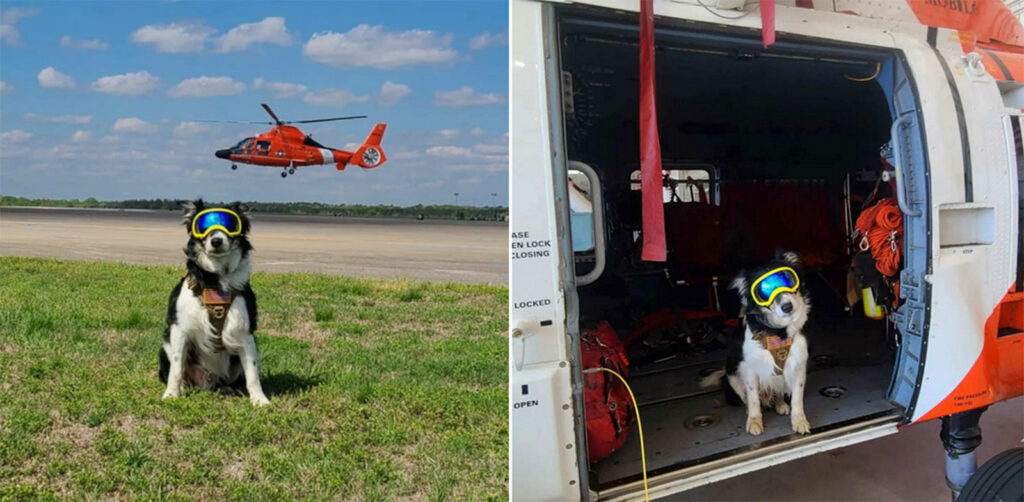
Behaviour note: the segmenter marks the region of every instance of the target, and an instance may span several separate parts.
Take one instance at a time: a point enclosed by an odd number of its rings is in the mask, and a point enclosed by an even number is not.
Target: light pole
[[[497,193],[491,193],[492,199],[492,204],[493,218],[496,222],[497,220],[497,212],[496,199]]]
[[[455,201],[455,212],[456,210],[455,216],[457,220],[461,218],[459,218],[460,213],[458,205],[458,198],[459,194],[460,193],[456,192],[452,195],[454,195]]]

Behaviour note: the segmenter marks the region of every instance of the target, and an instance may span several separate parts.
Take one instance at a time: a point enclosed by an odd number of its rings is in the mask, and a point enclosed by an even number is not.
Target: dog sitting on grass
[[[257,325],[256,297],[249,284],[251,269],[250,254],[252,247],[247,238],[250,228],[249,207],[237,202],[225,208],[206,208],[203,201],[184,202],[184,222],[190,236],[184,251],[187,257],[185,274],[171,292],[167,312],[167,325],[159,355],[159,379],[167,385],[163,399],[179,397],[184,386],[205,389],[239,388],[243,382],[253,405],[261,406],[270,404],[259,381],[259,356],[254,335]]]

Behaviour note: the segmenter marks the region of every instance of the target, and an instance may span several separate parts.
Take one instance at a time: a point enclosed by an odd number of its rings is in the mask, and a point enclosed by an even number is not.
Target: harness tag
[[[228,310],[235,297],[233,292],[225,295],[216,289],[212,288],[203,289],[201,298],[207,311],[207,314],[215,335],[214,347],[220,350],[224,348],[220,342],[219,336],[223,330]]]
[[[767,336],[761,335],[756,337],[769,352],[772,356],[775,364],[775,375],[782,375],[786,360],[790,352],[790,348],[793,342],[792,338],[788,337],[784,339],[776,335],[769,335]]]
[[[225,295],[216,289],[212,288],[204,288],[202,298],[204,305],[219,305],[230,304],[232,300],[232,295]]]

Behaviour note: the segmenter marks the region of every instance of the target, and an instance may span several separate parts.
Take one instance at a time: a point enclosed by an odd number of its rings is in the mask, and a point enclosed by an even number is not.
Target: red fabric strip
[[[640,97],[639,116],[643,244],[641,255],[641,260],[664,262],[667,256],[665,230],[662,181],[662,170],[656,106],[653,10],[653,0],[641,0],[640,19],[639,67],[640,71]]]
[[[774,0],[760,0],[760,6],[762,26],[762,34],[763,46],[767,47],[775,42],[775,28],[774,24],[775,18],[775,7]]]

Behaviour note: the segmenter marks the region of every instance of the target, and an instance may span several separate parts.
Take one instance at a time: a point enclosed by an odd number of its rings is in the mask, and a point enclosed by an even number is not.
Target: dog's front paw
[[[162,399],[169,399],[176,398],[180,397],[180,391],[175,389],[170,389],[169,387],[164,393],[162,397]]]
[[[269,400],[266,396],[262,395],[254,395],[250,397],[251,405],[258,407],[263,407],[268,406],[271,404]]]
[[[752,435],[760,435],[763,431],[763,426],[762,417],[758,416],[756,417],[748,417],[746,425],[746,431]]]
[[[804,414],[799,415],[793,415],[791,418],[791,423],[793,431],[800,434],[810,434],[810,425]]]

